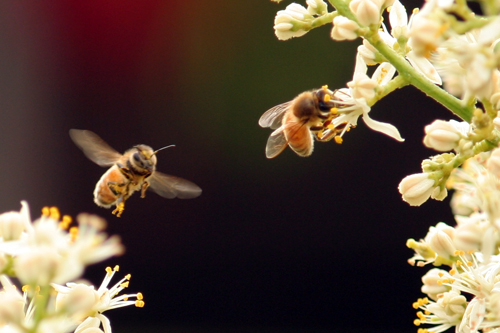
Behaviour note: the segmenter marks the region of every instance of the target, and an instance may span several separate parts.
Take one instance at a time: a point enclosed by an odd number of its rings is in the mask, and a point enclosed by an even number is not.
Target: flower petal
[[[405,7],[401,4],[399,0],[396,0],[393,4],[390,11],[389,15],[389,19],[392,30],[396,27],[403,27],[407,26],[408,22],[408,18],[407,13]]]
[[[366,125],[372,129],[373,130],[380,132],[389,136],[397,140],[398,141],[403,142],[404,140],[400,135],[400,134],[396,127],[388,123],[379,122],[372,119],[368,116],[368,112],[363,114],[363,119]]]
[[[419,56],[413,51],[408,52],[406,56],[411,65],[418,71],[426,77],[433,83],[439,85],[443,84],[441,78],[434,67],[429,60],[424,57]]]

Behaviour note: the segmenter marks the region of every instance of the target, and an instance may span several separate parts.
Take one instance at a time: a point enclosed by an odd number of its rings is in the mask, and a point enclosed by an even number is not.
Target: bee
[[[173,146],[166,146],[155,151],[149,146],[142,144],[137,145],[129,149],[122,155],[110,146],[96,134],[87,130],[71,129],[69,133],[71,138],[90,160],[103,167],[111,166],[103,175],[97,183],[94,192],[94,202],[99,206],[106,208],[116,206],[112,213],[118,217],[124,212],[125,202],[135,191],[141,191],[141,198],[145,197],[146,190],[150,188],[161,196],[170,199],[177,197],[182,199],[186,199],[198,197],[202,191],[197,185],[185,179],[169,175],[156,171],[157,159],[156,155],[159,151]]]
[[[311,156],[313,149],[313,143],[314,139],[321,141],[329,141],[343,129],[344,125],[333,127],[330,121],[337,116],[337,105],[333,99],[334,93],[325,86],[321,88],[316,90],[303,92],[292,100],[274,107],[265,112],[260,118],[259,123],[260,127],[274,129],[267,142],[266,149],[266,158],[273,158],[280,154],[288,145],[292,150],[300,156],[304,157]]]

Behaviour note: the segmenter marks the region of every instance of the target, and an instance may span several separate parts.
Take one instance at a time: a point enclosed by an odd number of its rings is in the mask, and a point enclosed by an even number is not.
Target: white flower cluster
[[[86,266],[123,253],[123,247],[118,236],[107,237],[102,231],[106,221],[93,215],[81,214],[77,217],[78,227],[69,227],[73,220],[68,216],[61,217],[56,207],[44,208],[42,216],[35,221],[31,221],[27,203],[23,201],[21,210],[0,214],[0,282],[2,287],[0,291],[0,332],[12,333],[37,332],[63,333],[68,332],[88,333],[111,332],[109,320],[102,313],[107,310],[134,304],[140,308],[144,305],[142,294],[118,295],[128,285],[129,275],[112,287],[108,288],[111,279],[118,269],[108,268],[106,276],[100,287],[96,290],[88,283],[75,283],[70,281],[80,278]],[[8,276],[15,276],[23,286],[20,291]]]
[[[452,202],[452,209],[455,214],[456,226],[452,227],[442,222],[430,228],[425,238],[419,241],[411,239],[407,240],[407,246],[415,251],[415,255],[409,260],[410,264],[420,266],[430,263],[449,266],[449,270],[434,268],[422,277],[423,284],[421,291],[428,295],[414,303],[414,308],[420,310],[414,323],[418,326],[427,324],[433,326],[418,330],[422,333],[429,332],[438,333],[455,326],[457,333],[468,333],[480,331],[500,330],[500,256],[499,252],[500,238],[500,180],[496,167],[496,157],[500,151],[496,148],[493,152],[480,154],[466,161],[462,167],[454,170],[448,182],[448,188],[455,190]]]

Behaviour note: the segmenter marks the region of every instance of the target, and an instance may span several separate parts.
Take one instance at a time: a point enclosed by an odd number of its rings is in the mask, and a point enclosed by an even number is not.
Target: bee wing
[[[277,129],[269,136],[266,147],[266,157],[270,159],[275,157],[281,153],[286,147],[287,145],[287,141],[284,135],[284,126],[282,126]]]
[[[283,103],[273,107],[264,113],[259,120],[259,125],[264,128],[268,127],[272,129],[276,129],[281,126],[283,117],[293,101],[289,101],[284,103]]]
[[[312,154],[314,146],[313,143],[313,135],[308,127],[303,124],[298,123],[290,126],[293,131],[290,137],[298,136],[304,139],[299,141],[293,140],[289,140],[288,144],[293,151],[300,156],[305,157],[309,156]]]
[[[122,155],[110,146],[101,138],[96,134],[88,130],[70,129],[69,134],[74,143],[81,149],[88,158],[97,164],[101,166],[107,166],[115,164],[116,162]]]
[[[201,195],[202,189],[195,184],[185,179],[161,173],[162,172],[155,171],[151,177],[148,180],[150,184],[150,188],[155,192],[161,196],[170,199],[176,198],[177,197],[181,199],[188,199],[197,197]]]

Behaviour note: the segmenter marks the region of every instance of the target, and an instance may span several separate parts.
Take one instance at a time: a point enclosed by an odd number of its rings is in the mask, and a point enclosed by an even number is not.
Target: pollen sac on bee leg
[[[112,214],[118,216],[116,217],[120,217],[122,214],[124,210],[124,207],[125,205],[123,200],[122,202],[120,202],[112,212]]]

